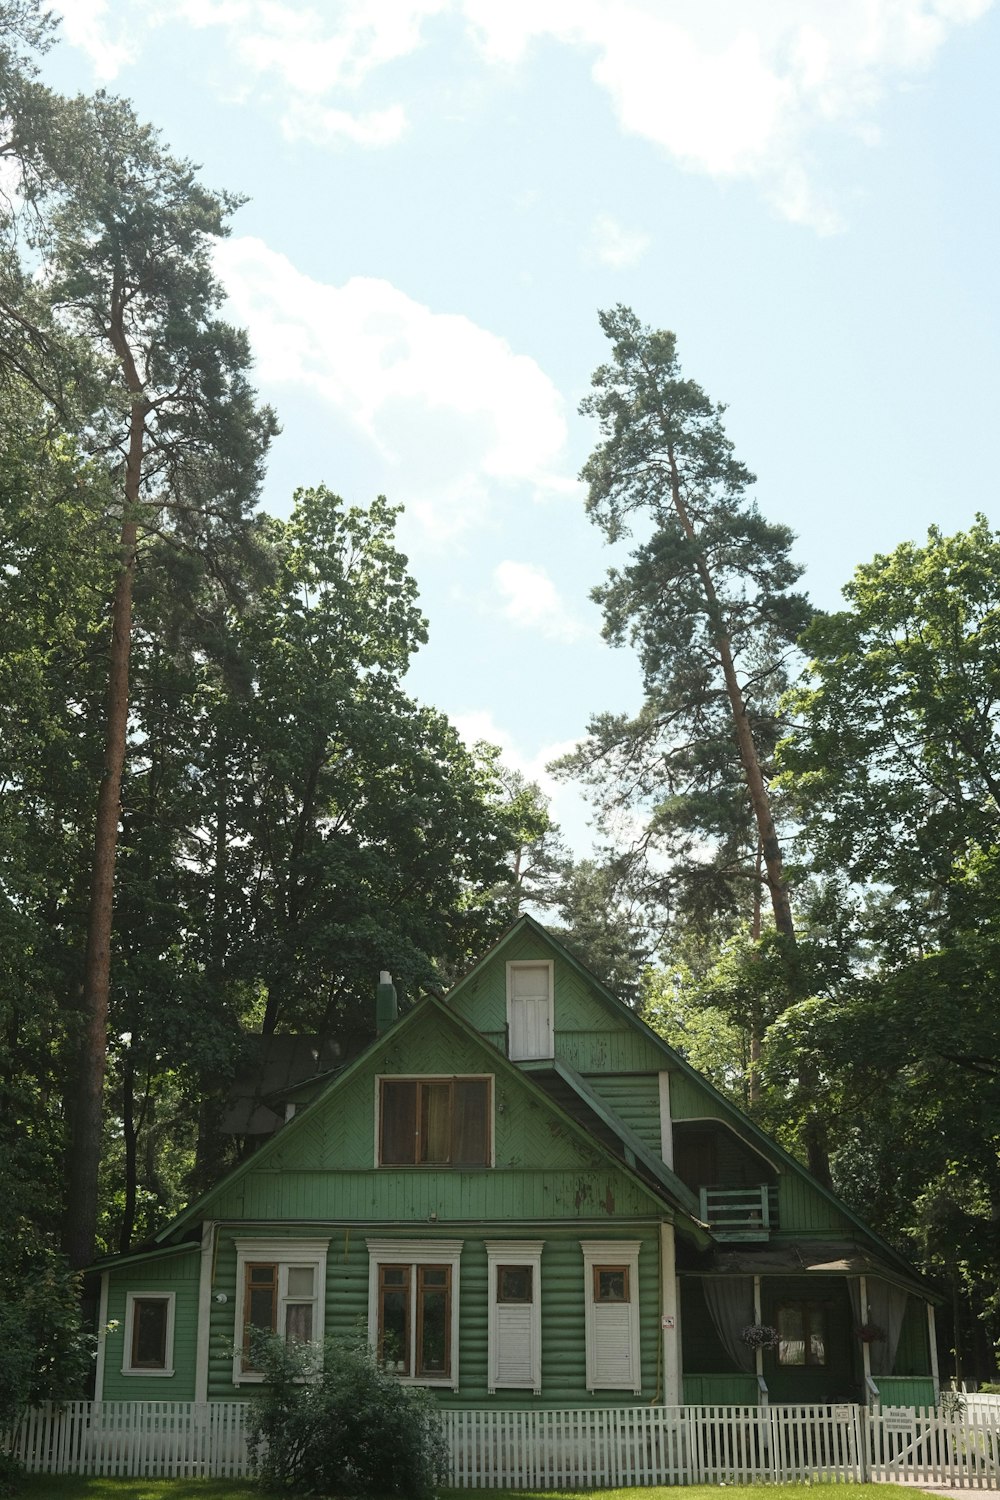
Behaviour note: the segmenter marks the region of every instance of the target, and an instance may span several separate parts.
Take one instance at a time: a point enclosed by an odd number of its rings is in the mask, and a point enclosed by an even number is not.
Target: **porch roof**
[[[678,1265],[678,1275],[750,1275],[773,1276],[815,1275],[848,1277],[861,1275],[878,1277],[916,1294],[925,1300],[940,1300],[916,1276],[906,1277],[896,1265],[851,1241],[797,1241],[756,1246],[717,1246],[699,1258],[697,1264]]]

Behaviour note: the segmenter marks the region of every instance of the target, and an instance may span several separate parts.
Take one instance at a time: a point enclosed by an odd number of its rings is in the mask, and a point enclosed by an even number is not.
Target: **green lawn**
[[[156,1480],[93,1478],[72,1476],[30,1475],[18,1493],[26,1500],[262,1500],[264,1492],[245,1481],[203,1480]],[[442,1490],[439,1500],[719,1500],[719,1486],[633,1488],[579,1491],[523,1490]],[[892,1500],[892,1492],[904,1490],[904,1486],[851,1483],[835,1484],[789,1484],[780,1486],[770,1485],[725,1486],[740,1491],[740,1500]]]

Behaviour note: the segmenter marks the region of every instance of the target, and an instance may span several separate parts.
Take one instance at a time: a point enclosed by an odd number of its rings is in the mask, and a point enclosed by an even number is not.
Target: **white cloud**
[[[448,716],[467,746],[473,747],[478,740],[498,746],[504,764],[538,785],[543,795],[548,798],[550,814],[576,858],[591,856],[593,839],[591,830],[592,812],[577,783],[556,781],[546,767],[576,748],[576,740],[554,741],[526,749],[524,742],[498,723],[490,709],[471,709]]]
[[[137,48],[134,38],[126,41],[123,35],[112,36],[109,31],[107,0],[51,0],[48,9],[60,19],[60,33],[63,39],[84,52],[90,61],[97,79],[102,82],[110,81],[135,55]]]
[[[594,81],[609,94],[622,128],[657,144],[683,167],[721,178],[755,178],[788,218],[807,221],[824,230],[836,227],[836,216],[808,179],[808,145],[817,128],[830,125],[871,137],[871,114],[894,82],[929,66],[953,27],[975,21],[991,7],[993,0],[809,0],[677,0],[668,8],[657,0],[509,0],[501,7],[488,0],[464,0],[464,10],[475,27],[485,56],[508,64],[520,58],[533,40],[546,37],[590,53]]]
[[[382,279],[355,277],[339,287],[313,280],[258,239],[248,237],[219,241],[215,262],[237,321],[249,329],[262,383],[292,383],[306,388],[362,433],[382,459],[393,492],[431,533],[447,537],[476,524],[510,485],[529,489],[537,498],[576,493],[576,484],[561,471],[566,434],[564,403],[556,387],[532,358],[514,352],[506,341],[459,315],[432,311]]]
[[[685,169],[717,177],[755,180],[786,216],[827,230],[836,226],[835,209],[825,203],[810,162],[816,137],[829,128],[874,140],[879,106],[889,90],[930,66],[953,30],[982,18],[995,0],[752,0],[565,0],[329,0],[321,6],[294,0],[149,0],[140,10],[116,0],[116,15],[128,17],[129,45],[107,33],[107,0],[60,0],[67,38],[88,52],[105,78],[123,64],[145,28],[177,23],[216,29],[227,52],[226,77],[239,73],[243,95],[276,112],[287,135],[319,142],[381,146],[401,137],[407,116],[404,94],[411,76],[394,65],[428,43],[429,22],[449,17],[453,42],[465,30],[485,63],[509,68],[526,60],[533,42],[545,40],[576,51],[588,61],[595,84],[608,96],[623,131],[650,141]],[[360,100],[360,94],[391,78],[394,97]]]
[[[406,131],[408,123],[405,112],[399,104],[385,109],[352,114],[348,111],[319,106],[313,101],[294,100],[281,118],[282,132],[288,140],[304,139],[319,145],[328,145],[343,141],[366,147],[383,147],[396,143]]]
[[[494,570],[494,582],[503,600],[502,611],[504,617],[519,627],[554,640],[572,643],[591,634],[586,627],[571,614],[546,571],[537,565],[504,560]]]
[[[623,269],[636,265],[650,246],[650,236],[640,231],[630,231],[620,224],[611,215],[600,215],[594,222],[591,239],[593,256],[601,263],[616,269]]]

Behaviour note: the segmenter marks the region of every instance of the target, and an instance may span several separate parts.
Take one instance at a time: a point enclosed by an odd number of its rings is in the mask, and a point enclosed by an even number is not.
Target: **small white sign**
[[[833,1410],[833,1420],[837,1422],[849,1422],[852,1417],[852,1410],[850,1405],[834,1405]]]
[[[664,1330],[673,1330],[675,1327],[675,1317],[672,1315],[663,1315],[661,1319],[661,1325]]]
[[[915,1417],[912,1408],[894,1406],[882,1407],[882,1421],[886,1431],[911,1433],[915,1428]]]

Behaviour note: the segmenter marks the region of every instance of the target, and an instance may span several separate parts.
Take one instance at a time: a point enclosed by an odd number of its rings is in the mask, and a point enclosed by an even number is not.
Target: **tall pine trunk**
[[[103,1111],[111,969],[115,871],[121,808],[121,791],[127,743],[133,600],[146,417],[149,410],[132,356],[122,333],[119,313],[118,328],[125,372],[132,397],[120,543],[120,568],[113,601],[102,778],[98,794],[81,1006],[82,1021],[67,1159],[67,1217],[64,1245],[72,1268],[86,1267],[94,1258],[98,1213],[98,1181],[102,1149]]]

